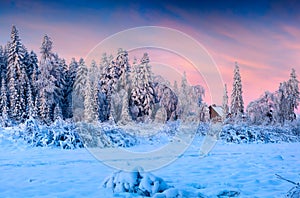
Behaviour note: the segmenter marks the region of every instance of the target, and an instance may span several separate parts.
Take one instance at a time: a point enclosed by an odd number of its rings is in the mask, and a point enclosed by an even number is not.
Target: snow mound
[[[163,197],[165,198],[182,197],[181,192],[173,187],[168,186],[164,180],[158,177],[157,177],[150,173],[145,172],[140,168],[138,168],[132,172],[127,172],[119,171],[114,173],[110,176],[105,179],[103,183],[103,187],[110,189],[115,193],[119,194],[122,193],[130,193],[135,194],[146,197],[157,197],[155,198]]]
[[[136,145],[138,142],[136,138],[132,135],[131,135],[121,128],[115,125],[113,125],[102,123],[91,124],[89,123],[78,123],[77,126],[77,130],[85,146],[90,148],[99,147],[97,148],[119,147],[128,147]]]

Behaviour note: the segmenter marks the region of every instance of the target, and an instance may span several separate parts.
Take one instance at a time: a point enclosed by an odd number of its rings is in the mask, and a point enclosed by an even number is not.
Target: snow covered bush
[[[138,141],[134,136],[127,133],[122,129],[114,125],[100,123],[95,125],[85,123],[75,124],[71,122],[70,123],[61,119],[57,119],[54,123],[49,126],[48,125],[39,123],[36,119],[31,118],[27,120],[26,119],[25,123],[12,127],[1,129],[2,136],[6,139],[13,142],[24,142],[29,145],[33,147],[56,147],[64,149],[70,149],[83,148],[84,146],[91,147],[98,147],[102,148],[111,147],[129,147],[135,145]]]
[[[292,133],[297,136],[300,136],[300,118],[298,117],[296,121],[292,122],[291,127]]]
[[[75,129],[74,124],[68,123],[60,119],[56,120],[53,124],[49,126],[45,125],[40,125],[36,120],[31,118],[26,121],[23,125],[20,125],[19,130],[15,130],[15,138],[20,138],[30,145],[34,147],[59,147],[63,149],[69,149],[82,148],[83,144],[80,138]]]
[[[203,122],[199,123],[199,125],[197,129],[197,134],[201,136],[205,136],[208,132],[209,128],[209,123],[208,123]]]
[[[112,125],[105,123],[98,123],[94,124],[86,123],[78,123],[77,125],[77,129],[78,133],[83,141],[84,145],[87,147],[97,147],[101,148],[114,147],[129,147],[134,145],[137,143],[137,139],[133,136],[127,133],[122,129],[117,127],[116,125]]]
[[[285,126],[287,127],[275,126],[253,126],[244,124],[236,125],[228,124],[223,126],[222,132],[220,136],[221,139],[227,141],[225,142],[238,143],[267,143],[290,142],[296,142],[300,141],[300,136],[295,134],[294,130],[298,131],[298,129],[291,127]]]
[[[180,192],[176,189],[169,186],[167,184],[164,180],[150,173],[145,172],[140,168],[138,168],[132,172],[127,172],[119,171],[114,173],[105,179],[103,183],[103,187],[110,189],[115,193],[133,193],[145,197],[181,197]]]

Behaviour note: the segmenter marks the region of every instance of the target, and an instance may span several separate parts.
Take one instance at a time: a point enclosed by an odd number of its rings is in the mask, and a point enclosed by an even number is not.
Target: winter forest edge
[[[119,146],[126,147],[134,144],[138,140],[119,127],[130,123],[143,124],[159,123],[167,125],[173,129],[164,131],[170,135],[176,131],[176,123],[187,124],[194,123],[198,124],[198,135],[205,135],[211,119],[210,106],[203,101],[205,90],[201,85],[189,85],[184,72],[180,86],[176,81],[172,84],[163,78],[152,73],[150,59],[146,52],[140,60],[135,58],[130,66],[127,50],[119,49],[115,55],[103,54],[99,63],[92,61],[91,65],[87,65],[82,58],[77,62],[74,58],[69,65],[53,51],[51,38],[45,35],[42,41],[39,58],[34,51],[29,52],[21,42],[18,30],[13,25],[11,35],[11,39],[6,46],[0,46],[0,66],[1,70],[0,79],[1,84],[0,113],[1,130],[15,141],[20,139],[33,146],[52,146],[70,149],[84,147],[82,139],[94,146]],[[227,142],[241,143],[260,142],[264,143],[273,142],[294,142],[300,140],[300,121],[295,112],[298,107],[300,98],[296,71],[292,69],[289,79],[285,82],[280,83],[278,90],[274,93],[266,92],[258,99],[250,103],[244,111],[242,82],[238,63],[235,64],[230,106],[227,87],[225,84],[222,108],[223,129],[220,138]],[[76,122],[90,129],[88,134],[79,134]],[[99,130],[103,131],[101,140],[96,143],[93,137]]]

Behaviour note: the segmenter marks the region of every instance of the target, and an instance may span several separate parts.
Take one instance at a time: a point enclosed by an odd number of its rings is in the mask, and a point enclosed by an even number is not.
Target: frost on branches
[[[135,120],[142,121],[146,121],[150,119],[151,119],[155,101],[155,93],[154,91],[152,78],[151,67],[149,64],[150,61],[147,53],[146,52],[140,61],[140,64],[137,64],[133,65],[133,73],[134,71],[133,78],[133,86],[130,94],[130,98],[129,102],[132,118]]]
[[[295,111],[298,107],[299,103],[299,90],[298,86],[299,82],[297,79],[296,74],[293,68],[289,80],[285,82],[280,83],[278,90],[274,93],[266,92],[258,99],[252,102],[250,102],[247,108],[247,114],[249,118],[251,124],[274,124],[279,123],[283,125],[286,123],[296,121],[296,116]]]
[[[235,117],[240,117],[243,115],[244,111],[244,104],[242,94],[242,87],[241,76],[239,71],[239,67],[236,61],[235,65],[234,74],[232,91],[231,98],[231,106],[230,111],[231,109],[231,114]]]

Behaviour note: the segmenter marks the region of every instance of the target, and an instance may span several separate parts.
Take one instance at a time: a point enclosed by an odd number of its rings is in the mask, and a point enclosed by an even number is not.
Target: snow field
[[[187,151],[174,162],[158,170],[151,172],[152,175],[158,176],[164,180],[168,186],[172,186],[175,188],[169,192],[178,190],[185,197],[217,197],[227,193],[238,193],[240,197],[283,197],[293,185],[287,182],[277,179],[275,175],[276,173],[296,182],[300,181],[300,162],[299,158],[300,148],[300,143],[260,144],[226,144],[219,141],[216,146],[208,156],[204,158],[199,158],[199,149],[203,139],[197,137]],[[64,150],[52,148],[33,148],[24,146],[6,141],[1,141],[0,154],[0,197],[120,197],[140,197],[138,194],[113,192],[112,190],[103,188],[101,185],[110,174],[116,170],[109,167],[96,160],[86,149]],[[156,194],[155,197],[163,197],[166,195]],[[144,142],[145,147],[148,145]]]

